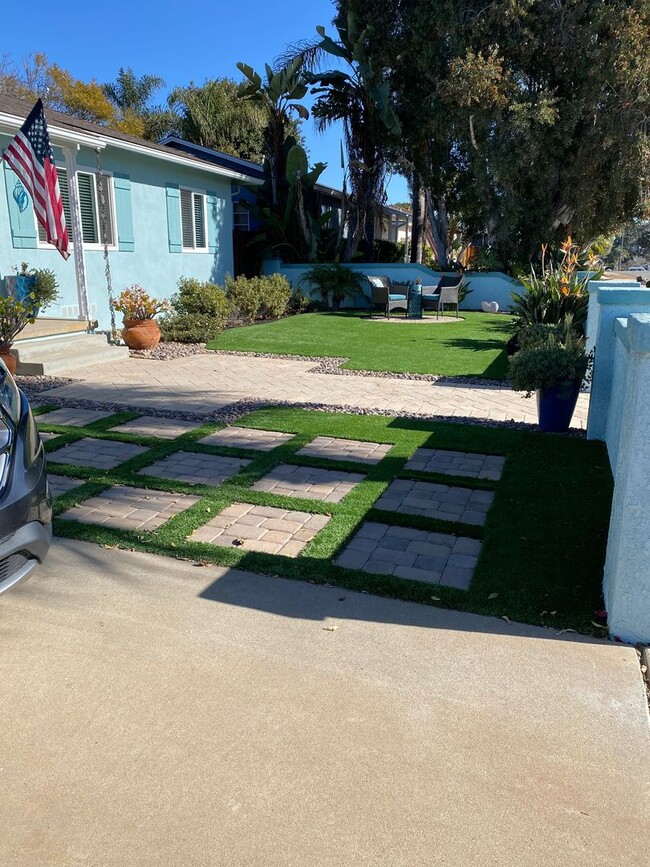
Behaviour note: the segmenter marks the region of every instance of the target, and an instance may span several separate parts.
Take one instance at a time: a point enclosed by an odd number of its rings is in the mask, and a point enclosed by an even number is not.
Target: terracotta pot
[[[9,371],[12,375],[15,374],[17,365],[17,360],[15,356],[11,354],[9,350],[0,349],[0,360],[2,360]]]
[[[154,348],[159,344],[161,333],[159,327],[154,319],[140,320],[135,320],[123,319],[124,329],[123,327],[122,336],[127,346],[133,350],[149,350]]]

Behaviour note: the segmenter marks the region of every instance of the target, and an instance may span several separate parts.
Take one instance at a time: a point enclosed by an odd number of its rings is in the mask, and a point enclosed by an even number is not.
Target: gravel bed
[[[79,381],[73,378],[43,375],[39,376],[22,376],[16,375],[14,378],[18,386],[29,398],[33,395]]]
[[[130,356],[136,358],[142,358],[165,361],[209,353],[204,344],[186,344],[175,342],[160,342],[157,347],[151,350],[130,350]]]
[[[316,366],[308,371],[309,373],[348,376],[352,376],[419,381],[438,382],[444,384],[470,385],[475,387],[496,388],[505,389],[510,388],[505,380],[494,380],[473,376],[454,376],[412,373],[408,372],[396,372],[348,369],[343,369],[342,365],[350,359],[343,357],[326,357],[239,351],[223,350],[206,350],[218,354],[242,357],[250,357],[315,362]]]

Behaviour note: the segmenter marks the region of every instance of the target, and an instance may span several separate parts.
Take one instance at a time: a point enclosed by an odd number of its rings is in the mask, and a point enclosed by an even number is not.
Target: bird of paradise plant
[[[529,276],[520,278],[526,290],[520,293],[513,292],[512,296],[517,332],[532,325],[558,325],[570,321],[575,332],[580,336],[584,336],[589,296],[588,285],[590,280],[599,278],[603,272],[596,269],[597,264],[596,257],[588,249],[584,250],[569,236],[560,246],[557,254],[550,254],[547,243],[541,246],[541,267],[538,273],[533,265]]]

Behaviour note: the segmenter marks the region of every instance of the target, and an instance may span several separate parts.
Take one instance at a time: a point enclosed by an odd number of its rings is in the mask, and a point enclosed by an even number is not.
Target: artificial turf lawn
[[[588,633],[604,634],[593,626],[594,611],[602,607],[600,592],[611,497],[611,475],[603,444],[578,438],[544,435],[525,431],[372,416],[345,415],[275,407],[259,410],[237,421],[237,425],[296,433],[295,439],[268,452],[200,445],[196,441],[222,425],[207,423],[173,440],[110,432],[108,428],[137,417],[138,413],[120,413],[79,429],[40,423],[39,428],[62,435],[46,443],[50,472],[85,479],[87,483],[59,497],[54,504],[55,515],[115,484],[200,495],[200,501],[153,532],[117,530],[55,518],[53,531],[60,536],[240,568],[271,575],[328,584],[424,603]],[[469,591],[465,591],[338,567],[332,562],[365,519],[483,538],[483,548]],[[297,559],[186,541],[193,531],[234,501],[330,514],[332,519]],[[395,476],[427,479],[496,490],[496,495],[484,529],[377,510],[372,505]],[[367,477],[339,504],[279,496],[251,490],[251,485],[274,466],[284,462],[364,472]],[[136,475],[138,470],[178,450],[236,455],[253,459],[238,475],[215,488]],[[421,446],[508,456],[500,482],[493,482],[404,471],[406,460]],[[108,438],[150,446],[148,451],[107,472],[56,464],[56,449],[81,437]],[[376,466],[298,456],[294,453],[319,434],[395,444],[389,454]]]
[[[350,369],[458,376],[468,375],[491,379],[504,379],[507,371],[506,341],[512,334],[512,316],[462,311],[463,322],[425,324],[402,322],[398,324],[368,320],[368,312],[342,311],[331,313],[313,313],[288,317],[278,321],[228,329],[208,345],[210,349],[216,349],[323,357],[344,357],[350,359],[343,366]]]

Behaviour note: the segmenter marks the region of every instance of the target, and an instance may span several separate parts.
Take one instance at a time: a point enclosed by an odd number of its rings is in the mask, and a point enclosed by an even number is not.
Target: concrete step
[[[17,359],[17,374],[30,376],[47,375],[54,375],[65,372],[70,372],[90,365],[116,361],[129,357],[128,347],[118,347],[108,344],[105,334],[92,334],[82,333],[29,339],[21,341],[12,347],[12,353]]]
[[[87,320],[83,320],[41,316],[39,315],[33,324],[28,324],[20,334],[16,337],[16,343],[36,338],[74,333],[85,333],[88,326]]]

